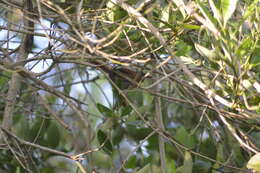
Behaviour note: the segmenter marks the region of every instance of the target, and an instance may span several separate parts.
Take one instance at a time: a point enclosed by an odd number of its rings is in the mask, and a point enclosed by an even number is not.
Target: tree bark
[[[6,98],[3,120],[2,124],[3,128],[8,129],[6,130],[11,130],[12,124],[12,119],[14,110],[14,106],[16,102],[16,97],[18,96],[20,88],[21,82],[21,77],[17,72],[13,72],[12,76],[11,77],[11,81],[9,81],[9,89]],[[33,44],[33,35],[31,34],[25,34],[22,39],[21,44],[18,50],[17,56],[15,57],[16,61],[22,61],[26,59],[31,51]],[[33,32],[34,30],[34,22],[27,19],[31,19],[33,7],[31,6],[33,5],[31,0],[25,0],[24,3],[24,8],[23,23],[24,27]]]

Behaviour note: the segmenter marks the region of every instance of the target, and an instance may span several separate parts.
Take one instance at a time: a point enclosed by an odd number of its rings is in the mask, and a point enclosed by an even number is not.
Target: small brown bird
[[[114,68],[113,70],[109,71],[109,76],[111,80],[117,84],[120,89],[128,89],[132,88],[137,87],[139,82],[142,80],[143,74],[142,72],[137,72],[129,69],[125,67],[120,67],[122,68]]]
[[[118,67],[112,67],[111,65],[99,63],[100,62],[94,61],[96,62],[91,62],[102,71],[108,74],[108,75],[110,79],[118,88],[122,90],[131,89],[138,87],[139,82],[143,79],[144,74],[141,72],[135,71],[124,66]],[[114,86],[115,85],[111,84],[112,85],[113,93],[114,97],[113,95],[114,100],[113,102],[114,104],[114,108],[117,108],[122,105],[123,106],[127,106],[128,104],[124,98],[120,93]]]
[[[135,71],[124,66],[118,67],[113,67],[110,65],[106,64],[96,61],[92,62],[91,63],[93,64],[101,70],[109,75],[109,78],[121,89],[130,89],[138,86],[138,84],[143,78],[144,74],[141,72]]]
[[[144,76],[142,72],[137,72],[129,69],[125,67],[120,67],[122,68],[114,68],[108,72],[110,78],[114,83],[119,88],[122,90],[131,89],[138,87],[138,83],[142,80],[143,76]],[[129,104],[116,88],[112,85],[113,86],[114,104],[114,108],[117,108],[121,106],[126,106]],[[126,93],[125,93],[126,95],[128,94]]]

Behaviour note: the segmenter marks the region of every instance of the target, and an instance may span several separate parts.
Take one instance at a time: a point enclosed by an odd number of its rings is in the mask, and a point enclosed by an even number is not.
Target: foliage
[[[133,172],[137,173],[156,172],[176,173],[209,172],[246,172],[248,168],[259,172],[257,158],[260,146],[260,115],[260,86],[259,81],[260,75],[260,0],[218,0],[197,0],[187,2],[182,0],[165,1],[161,0],[140,1],[134,0],[126,1],[114,0],[92,1],[84,0],[26,1],[22,3],[11,1],[0,1],[1,6],[0,35],[1,40],[0,55],[0,133],[1,148],[0,153],[0,172],[41,172],[45,173],[72,172]],[[33,36],[33,46],[30,41]]]
[[[260,173],[260,157],[259,153],[255,155],[251,158],[250,159],[248,163],[247,164],[247,168],[248,168],[252,169],[258,173],[259,171]]]

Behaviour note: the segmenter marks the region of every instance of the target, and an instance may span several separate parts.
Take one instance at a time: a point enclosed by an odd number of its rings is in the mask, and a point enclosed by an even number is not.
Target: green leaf
[[[250,50],[252,50],[253,46],[253,42],[251,37],[245,37],[242,42],[236,50],[236,54],[240,56],[241,57],[246,56],[244,55],[248,55],[248,53],[252,52],[248,50],[252,49]]]
[[[173,0],[173,1],[176,5],[180,11],[184,19],[187,15],[186,12],[184,6],[185,8],[185,4],[183,0]]]
[[[220,3],[217,4],[217,6],[213,0],[209,0],[209,2],[211,9],[213,12],[214,16],[218,21],[221,25],[222,23],[222,17],[220,9]]]
[[[207,173],[210,172],[211,164],[210,162],[206,162],[201,160],[196,160],[194,164],[193,165],[193,172],[203,173]]]
[[[176,139],[181,143],[190,148],[193,148],[195,146],[195,142],[194,137],[189,135],[184,127],[181,127],[180,129],[179,127],[176,133]]]
[[[162,22],[159,24],[159,27],[163,27],[163,24],[168,25],[169,25],[168,22],[169,24],[170,10],[169,6],[164,6],[166,7],[162,8],[162,12],[161,17],[159,20]]]
[[[115,17],[114,11],[117,7],[113,2],[109,1],[108,1],[106,5],[107,9],[108,9],[107,12],[106,16],[109,20],[114,22],[114,15]]]
[[[46,145],[52,148],[56,148],[59,144],[60,140],[60,132],[58,127],[56,123],[54,122],[53,121],[49,127],[48,126],[47,135],[47,141],[48,143]]]
[[[168,22],[162,20],[158,18],[157,20],[161,22],[160,25],[161,23],[168,27],[173,31],[177,30],[176,29],[176,27]]]
[[[112,144],[111,143],[107,135],[107,134],[100,130],[99,130],[97,134],[98,142],[99,140],[100,145],[103,145],[104,143],[104,147],[102,148],[107,154],[111,155],[113,150]]]
[[[198,30],[202,27],[198,25],[190,24],[183,23],[181,24],[180,25],[180,26],[186,29],[197,30]]]
[[[177,169],[177,173],[192,173],[193,162],[192,159],[190,152],[187,152],[186,150],[184,158],[184,162],[183,166],[182,166],[178,168]]]
[[[113,145],[118,145],[122,140],[124,136],[124,129],[122,127],[118,126],[113,130],[112,137],[112,139]]]
[[[30,129],[29,136],[30,139],[33,140],[37,137],[37,142],[38,144],[42,144],[44,141],[44,135],[47,131],[47,129],[49,126],[49,120],[45,119],[37,118]]]
[[[9,74],[8,73],[4,71],[5,72],[1,72],[0,74],[2,75],[6,75],[7,77],[4,77],[1,76],[0,80],[1,92],[2,90],[4,86],[4,85],[8,83],[8,79],[7,76],[8,78]],[[7,88],[7,87],[6,86],[6,88]]]
[[[105,130],[103,131],[108,131],[105,129],[110,129],[114,127],[115,126],[117,126],[116,118],[112,118],[114,117],[110,118],[106,118],[102,124],[100,124],[100,129]]]
[[[138,140],[142,140],[152,132],[153,131],[149,128],[137,128],[136,126],[132,125],[127,125],[127,126],[126,130],[128,135],[132,137],[133,139]]]
[[[122,19],[126,16],[127,16],[128,13],[126,11],[119,7],[118,6],[114,12],[115,13],[114,17],[114,21],[117,21]]]
[[[110,21],[114,22],[119,20],[126,16],[128,13],[120,7],[116,5],[116,4],[111,1],[108,1],[106,5],[107,9],[108,9],[106,15],[106,16]]]
[[[225,27],[228,21],[233,14],[236,8],[238,0],[221,0],[222,15],[223,17],[224,27]]]
[[[40,170],[42,173],[54,173],[55,172],[55,168],[47,167],[43,168]]]
[[[200,60],[196,60],[189,56],[181,56],[179,57],[185,64],[189,64],[200,65],[201,63],[201,61]]]
[[[110,109],[103,105],[99,103],[97,103],[97,106],[96,104],[98,111],[99,109],[100,114],[101,113],[106,117],[113,117],[114,116],[114,112]]]
[[[177,53],[176,51],[176,56],[183,56],[188,55],[191,50],[191,46],[186,43],[187,42],[182,41],[178,41],[177,43],[176,41]]]
[[[245,20],[249,17],[253,15],[255,8],[259,7],[258,6],[257,4],[259,3],[259,0],[254,0],[247,8],[243,16],[244,21]]]
[[[132,109],[132,107],[130,106],[126,106],[122,108],[121,116],[125,116],[131,113]]]
[[[167,165],[166,163],[167,168],[166,169],[166,173],[176,173],[175,161],[173,159],[169,160],[171,159],[167,159]]]
[[[260,64],[260,47],[256,47],[258,48],[255,48],[254,52],[252,53],[252,57],[250,59],[250,65],[253,67],[259,66]]]
[[[255,171],[257,172],[255,173],[260,173],[260,153],[255,154],[253,157],[251,157],[247,164],[247,168],[252,169]]]
[[[153,150],[157,151],[158,149],[159,142],[158,139],[158,135],[156,134],[152,136],[148,139],[148,145],[146,147],[147,149],[152,151]]]
[[[134,154],[133,156],[131,156],[128,160],[125,165],[125,168],[129,169],[133,169],[136,168],[137,162],[137,158]]]
[[[207,139],[202,141],[202,143],[200,145],[200,152],[204,155],[208,157],[215,158],[216,158],[217,152],[216,146],[215,145],[212,139],[210,138]]]
[[[196,1],[199,8],[201,12],[206,19],[208,23],[207,27],[211,28],[213,30],[217,30],[216,24],[216,20],[212,17],[214,16],[211,16],[210,11],[198,0]]]
[[[199,54],[206,58],[207,58],[211,61],[213,62],[217,62],[217,58],[216,54],[214,50],[211,50],[199,44],[195,43],[195,47]]]
[[[224,148],[222,144],[220,144],[216,147],[219,148],[217,150],[217,154],[216,159],[217,161],[224,162],[225,160]]]

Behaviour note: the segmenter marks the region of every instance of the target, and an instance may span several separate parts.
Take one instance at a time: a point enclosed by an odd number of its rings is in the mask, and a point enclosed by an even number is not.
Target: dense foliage
[[[249,168],[259,172],[260,131],[260,72],[260,0],[198,0],[194,1],[176,0],[131,0],[127,1],[113,0],[56,0],[52,1],[46,0],[0,0],[0,7],[0,118],[0,172],[34,172],[48,173],[83,172],[112,173],[116,172],[157,173],[187,173],[250,172]]]

